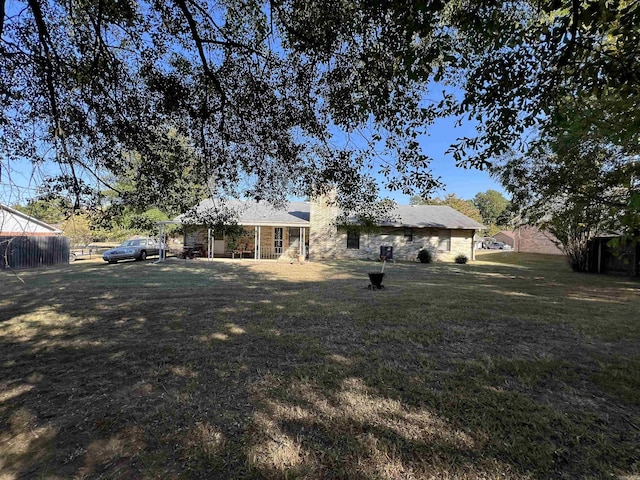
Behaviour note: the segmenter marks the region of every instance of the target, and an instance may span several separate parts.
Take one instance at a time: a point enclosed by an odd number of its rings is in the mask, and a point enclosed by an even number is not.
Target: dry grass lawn
[[[77,261],[67,267],[0,274],[0,479],[216,479],[313,479],[640,478],[640,283],[637,279],[573,274],[560,258],[493,252],[468,265],[401,263],[387,265],[384,291],[367,290],[367,272],[379,269],[380,264],[354,261],[304,265],[244,260],[137,262],[108,265],[99,260]]]

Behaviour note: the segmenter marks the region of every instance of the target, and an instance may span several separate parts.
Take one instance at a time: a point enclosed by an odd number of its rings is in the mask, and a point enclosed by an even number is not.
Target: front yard
[[[64,268],[0,274],[0,479],[132,478],[311,479],[637,478],[640,473],[640,286],[638,279],[572,274],[562,258],[493,253],[467,265],[403,263],[386,265],[385,290],[369,291],[367,272],[380,269],[380,264],[359,261],[304,265],[244,260],[137,262],[109,265],[84,259]]]

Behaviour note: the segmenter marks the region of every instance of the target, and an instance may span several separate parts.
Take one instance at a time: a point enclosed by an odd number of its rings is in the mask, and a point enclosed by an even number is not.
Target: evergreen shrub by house
[[[455,263],[460,264],[466,264],[468,261],[468,259],[466,255],[458,255],[455,259]]]
[[[421,263],[431,263],[433,259],[433,256],[430,250],[424,248],[418,251],[417,257]]]

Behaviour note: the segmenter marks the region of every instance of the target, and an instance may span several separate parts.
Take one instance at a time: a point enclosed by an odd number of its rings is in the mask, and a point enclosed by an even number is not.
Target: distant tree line
[[[460,198],[455,194],[448,194],[443,197],[437,197],[426,200],[418,196],[411,197],[410,202],[412,204],[444,205],[449,206],[487,227],[484,234],[490,237],[501,230],[508,230],[513,228],[513,214],[510,207],[510,201],[499,192],[492,189],[486,191],[477,193],[472,199],[464,199]]]

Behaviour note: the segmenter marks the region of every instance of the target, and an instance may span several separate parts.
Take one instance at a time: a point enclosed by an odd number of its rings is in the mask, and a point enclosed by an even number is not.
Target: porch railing
[[[295,241],[285,249],[281,248],[275,249],[277,248],[269,246],[267,247],[263,246],[260,251],[260,259],[266,259],[277,260],[283,258],[297,258],[299,254],[300,246],[299,241]]]

